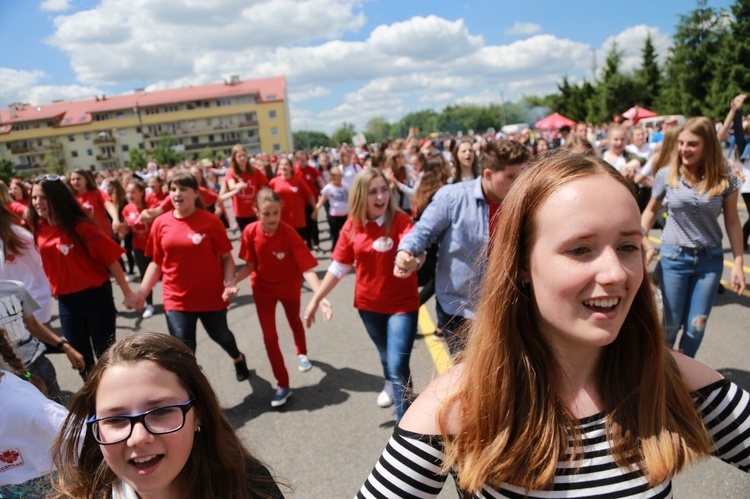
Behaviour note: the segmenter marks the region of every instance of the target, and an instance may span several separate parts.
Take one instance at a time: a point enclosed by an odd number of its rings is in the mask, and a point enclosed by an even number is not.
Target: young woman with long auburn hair
[[[633,188],[621,174],[598,158],[561,152],[543,157],[522,173],[506,197],[477,312],[461,362],[431,383],[407,412],[358,497],[437,497],[449,471],[453,474],[461,497],[613,497],[670,497],[671,477],[697,458],[713,453],[747,470],[750,441],[750,395],[708,367],[664,347],[664,338],[642,255],[640,218]],[[722,446],[712,443],[712,438],[721,438]]]

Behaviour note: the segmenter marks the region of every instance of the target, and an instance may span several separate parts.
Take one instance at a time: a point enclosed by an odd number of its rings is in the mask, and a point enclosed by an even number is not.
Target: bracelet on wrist
[[[69,344],[69,343],[67,339],[63,337],[57,344],[56,347],[58,350],[62,350],[64,346],[65,345]]]

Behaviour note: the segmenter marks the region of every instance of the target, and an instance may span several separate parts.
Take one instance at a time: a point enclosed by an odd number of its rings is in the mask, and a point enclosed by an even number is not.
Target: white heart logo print
[[[372,246],[375,251],[382,252],[386,252],[392,249],[394,245],[393,240],[389,237],[387,238],[385,237],[381,237],[374,241]]]
[[[204,235],[206,234],[200,234],[194,233],[192,234],[188,234],[188,238],[196,245],[199,245],[206,236]]]

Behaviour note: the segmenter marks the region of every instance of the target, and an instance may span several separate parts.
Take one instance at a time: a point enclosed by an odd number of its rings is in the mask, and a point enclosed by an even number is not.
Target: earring
[[[201,427],[199,424],[197,427],[196,433],[200,433],[201,431]]]

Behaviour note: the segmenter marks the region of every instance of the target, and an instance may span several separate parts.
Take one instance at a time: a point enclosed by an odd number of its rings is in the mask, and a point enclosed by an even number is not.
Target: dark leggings
[[[305,240],[309,249],[319,246],[319,235],[318,224],[317,220],[313,220],[312,215],[315,207],[309,205],[305,205],[306,227],[306,233]]]
[[[750,236],[750,217],[744,224],[743,227],[743,247],[746,251],[748,248],[748,239]],[[741,193],[743,200],[748,211],[750,214],[750,193]]]
[[[199,318],[209,336],[213,340],[221,346],[233,359],[237,359],[241,354],[237,347],[236,340],[227,323],[227,309],[217,311],[205,312],[171,311],[165,311],[169,333],[182,341],[195,353],[196,347],[196,330]]]
[[[145,275],[146,269],[152,260],[150,257],[146,257],[144,251],[137,249],[133,249],[133,255],[140,274],[142,280]],[[150,292],[146,298],[146,303],[149,305],[153,305],[152,292]]]
[[[83,355],[86,367],[84,377],[95,364],[95,358],[100,357],[115,340],[116,314],[111,284],[108,280],[100,286],[69,294],[58,296],[59,313],[63,334],[70,344]]]
[[[341,229],[345,223],[348,217],[348,215],[339,216],[335,215],[329,216],[329,226],[331,238],[331,252],[335,249],[340,233]]]
[[[258,220],[258,218],[256,217],[235,217],[239,228],[240,232],[242,232],[246,226]]]

